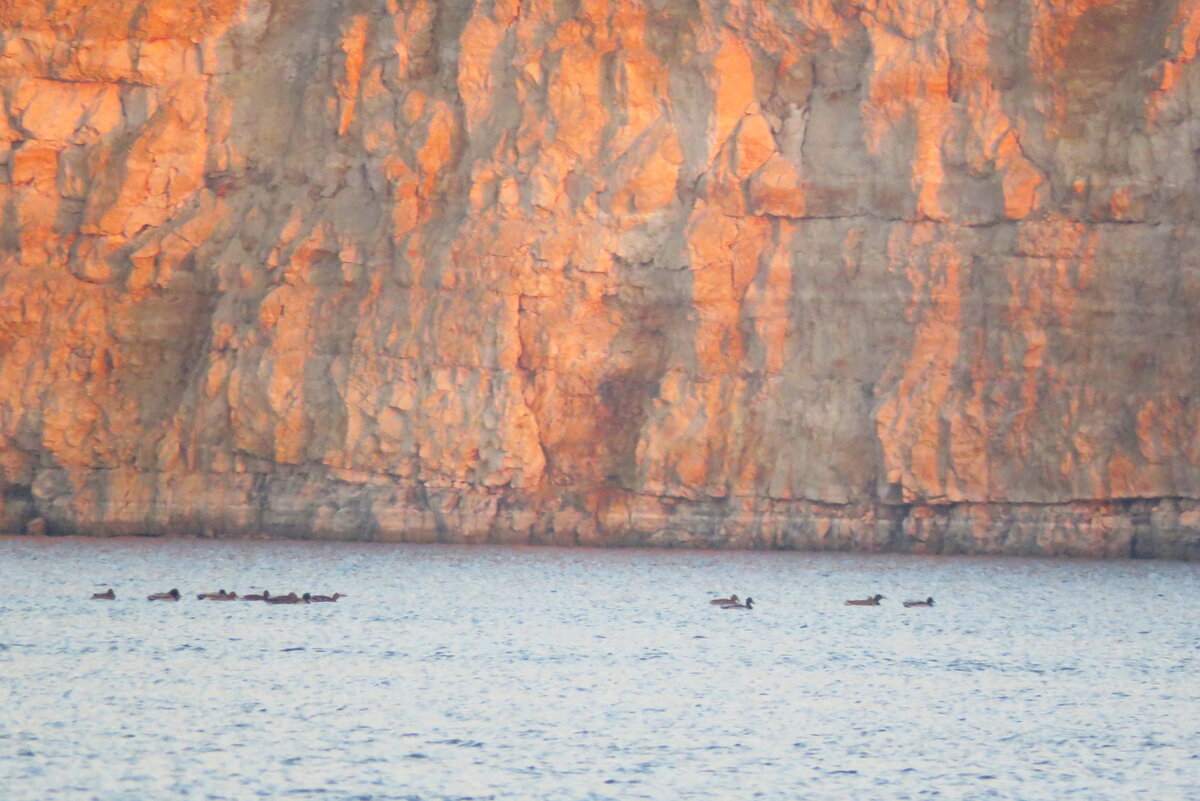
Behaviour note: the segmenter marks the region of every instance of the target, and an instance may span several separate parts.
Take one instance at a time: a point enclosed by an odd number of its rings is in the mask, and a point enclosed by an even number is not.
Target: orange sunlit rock
[[[431,0],[316,9],[247,2],[19,0],[0,5],[0,531],[21,531],[37,517],[53,531],[267,534],[424,541],[626,544],[1200,557],[1200,387],[1197,164],[1200,9],[1183,0],[1018,0],[1010,7],[968,0],[777,4],[751,0],[689,4],[483,0],[452,9]]]

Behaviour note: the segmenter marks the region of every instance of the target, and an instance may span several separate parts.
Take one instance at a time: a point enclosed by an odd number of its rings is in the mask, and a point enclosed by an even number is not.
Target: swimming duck
[[[878,606],[880,600],[886,597],[879,594],[876,594],[875,596],[864,599],[849,600],[845,601],[845,605],[868,606]]]
[[[318,595],[312,595],[309,600],[313,603],[330,602],[335,602],[342,597],[348,597],[344,595],[336,592],[332,596]]]
[[[292,592],[285,596],[273,596],[262,599],[269,604],[294,604],[301,603],[301,599],[293,592]]]
[[[246,601],[263,601],[267,600],[271,597],[269,591],[265,590],[260,594],[249,594],[241,596],[241,600]]]
[[[153,601],[177,601],[181,598],[178,589],[173,589],[168,592],[157,593],[147,596],[148,600]]]
[[[743,609],[748,610],[752,609],[752,605],[753,603],[752,598],[748,597],[744,603],[728,603],[721,606],[721,609]]]
[[[710,604],[717,605],[722,605],[735,604],[739,603],[739,598],[737,594],[733,594],[727,598],[719,598],[710,600]]]
[[[202,593],[197,595],[197,600],[229,600],[236,599],[236,593],[228,593],[223,588],[215,593]]]
[[[114,589],[110,588],[102,593],[93,593],[91,597],[92,600],[115,600],[115,594]]]
[[[929,597],[923,601],[919,600],[911,600],[903,602],[904,607],[930,607],[934,606],[934,598]]]

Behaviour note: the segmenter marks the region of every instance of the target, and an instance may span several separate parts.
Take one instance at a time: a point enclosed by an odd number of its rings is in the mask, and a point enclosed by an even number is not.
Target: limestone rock
[[[19,0],[0,6],[0,519],[10,532],[43,517],[54,532],[256,535],[372,539],[1200,557],[1200,228],[1199,5],[1188,0],[768,2],[386,0],[63,1]]]

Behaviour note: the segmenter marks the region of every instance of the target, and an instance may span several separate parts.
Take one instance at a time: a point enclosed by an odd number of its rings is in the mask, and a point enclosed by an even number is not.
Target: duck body
[[[93,593],[90,600],[115,600],[115,594],[114,589],[110,588],[102,593]]]
[[[266,601],[271,597],[269,591],[265,590],[260,594],[249,594],[241,596],[241,600],[246,601]]]
[[[342,597],[346,597],[345,595],[335,592],[332,596],[320,595],[313,595],[308,599],[313,603],[318,603],[335,602]]]
[[[721,606],[721,609],[735,609],[748,610],[752,609],[753,599],[747,596],[745,603],[728,603]]]
[[[223,588],[215,593],[202,593],[197,595],[197,600],[212,600],[217,601],[236,600],[237,596],[236,592],[227,592]]]
[[[934,598],[929,597],[923,601],[919,600],[911,600],[903,602],[904,607],[908,608],[915,607],[934,607]]]
[[[740,603],[739,597],[734,593],[727,598],[719,598],[710,600],[710,604],[723,606],[731,604],[736,604]]]
[[[173,589],[168,592],[157,593],[147,596],[147,599],[151,601],[177,601],[181,598],[178,589]]]
[[[877,594],[875,596],[864,599],[846,600],[844,605],[863,606],[878,606],[880,600],[884,599],[884,596]]]
[[[269,604],[294,604],[301,603],[301,599],[293,591],[287,595],[283,596],[273,596],[262,599]]]

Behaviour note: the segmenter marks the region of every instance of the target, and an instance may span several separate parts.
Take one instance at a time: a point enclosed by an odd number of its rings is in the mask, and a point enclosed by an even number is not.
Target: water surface
[[[53,799],[546,799],[1069,799],[1187,799],[1200,794],[1199,565],[1160,562],[1100,562],[817,554],[424,546],[336,543],[0,538],[0,796],[9,801]],[[338,604],[294,606],[196,601],[195,593],[219,589],[348,593]],[[721,611],[705,601],[732,592],[756,599],[753,612]],[[879,592],[888,597],[878,608],[843,607],[843,600]],[[148,603],[144,595],[175,587],[185,594],[180,603]],[[904,609],[900,599],[936,597],[933,609]],[[116,602],[86,600],[109,585],[118,592]]]

